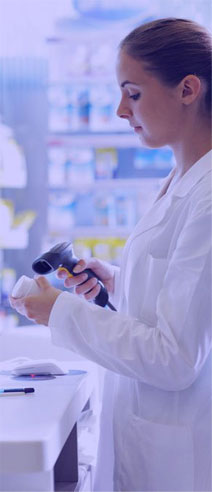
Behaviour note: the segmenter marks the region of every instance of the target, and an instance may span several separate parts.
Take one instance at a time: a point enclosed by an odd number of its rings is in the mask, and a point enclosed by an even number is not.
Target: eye
[[[140,98],[140,93],[137,93],[128,97],[136,101],[137,100]]]

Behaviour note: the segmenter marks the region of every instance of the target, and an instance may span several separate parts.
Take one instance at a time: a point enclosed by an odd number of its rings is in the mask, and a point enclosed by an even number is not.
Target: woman
[[[113,411],[114,464],[114,490],[155,491],[211,491],[211,409],[210,400],[211,378],[211,208],[211,135],[210,121],[211,99],[211,38],[205,29],[192,21],[169,18],[158,20],[138,27],[121,42],[117,64],[117,77],[121,92],[121,100],[117,113],[122,118],[126,118],[140,138],[142,145],[153,148],[169,145],[173,150],[177,164],[168,177],[159,195],[146,215],[138,223],[126,244],[120,271],[94,258],[86,263],[81,259],[75,270],[83,272],[77,277],[65,280],[66,286],[76,286],[76,292],[91,301],[99,293],[99,287],[94,279],[87,281],[83,269],[89,266],[99,275],[109,292],[111,302],[117,306],[118,312],[103,309],[72,294],[51,287],[45,278],[36,279],[42,290],[41,296],[11,301],[12,305],[31,319],[50,326],[54,343],[67,347],[110,370],[114,385],[114,398],[108,402]],[[103,408],[104,425],[109,425]],[[102,490],[107,489],[106,481]]]

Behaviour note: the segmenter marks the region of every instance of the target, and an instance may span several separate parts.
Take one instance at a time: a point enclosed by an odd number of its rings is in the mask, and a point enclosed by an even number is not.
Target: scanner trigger
[[[70,278],[74,277],[73,276],[73,274],[71,274],[67,268],[63,267],[59,267],[58,270],[60,272],[66,272],[67,273],[67,277]]]

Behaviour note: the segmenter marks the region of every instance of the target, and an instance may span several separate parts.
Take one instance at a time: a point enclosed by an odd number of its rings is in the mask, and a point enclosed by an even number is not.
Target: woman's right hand
[[[95,277],[91,278],[86,282],[87,274],[82,272],[89,267],[99,278],[102,282],[109,293],[113,293],[114,287],[114,271],[113,267],[109,264],[103,261],[96,258],[92,258],[86,261],[82,259],[80,259],[73,269],[74,273],[77,273],[77,276],[69,277],[65,271],[57,271],[57,277],[64,280],[64,285],[71,288],[75,287],[76,294],[80,295],[84,295],[86,300],[94,300],[100,291],[100,286],[97,279]]]

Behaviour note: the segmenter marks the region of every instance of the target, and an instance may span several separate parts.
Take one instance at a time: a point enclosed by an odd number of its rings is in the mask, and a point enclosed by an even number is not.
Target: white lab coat
[[[114,456],[114,491],[211,491],[211,341],[212,337],[211,318],[211,240],[212,236],[211,209],[211,151],[194,164],[180,180],[155,202],[147,214],[140,220],[126,244],[120,272],[116,270],[115,291],[118,313],[103,309],[73,294],[64,291],[57,299],[51,313],[49,323],[54,343],[67,347],[110,370],[114,385],[114,399],[110,399],[113,412]],[[107,413],[103,411],[107,434],[108,430]],[[104,446],[104,433],[102,439]]]

